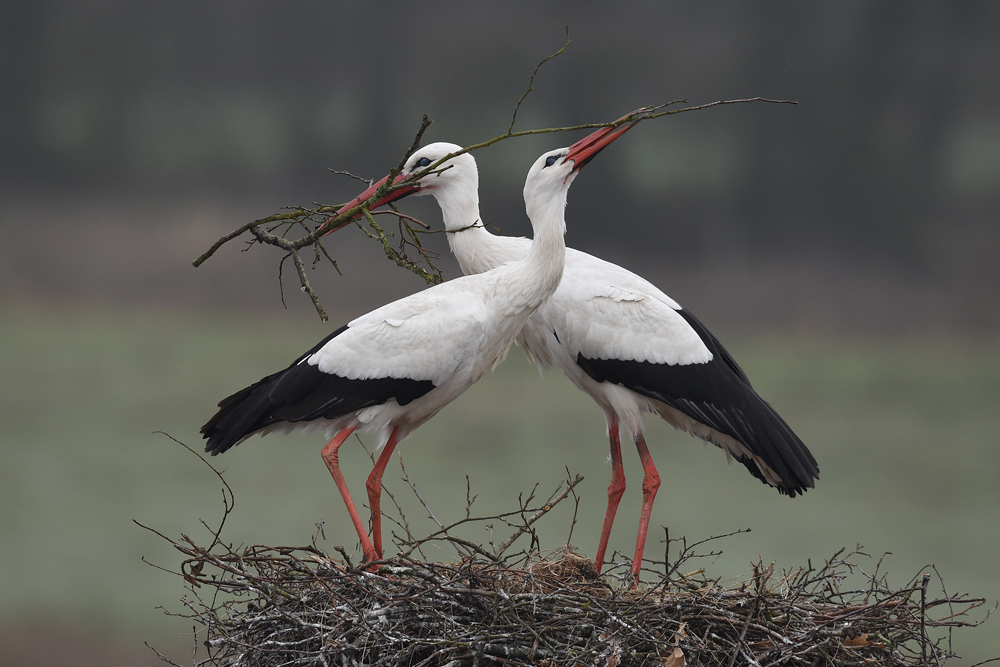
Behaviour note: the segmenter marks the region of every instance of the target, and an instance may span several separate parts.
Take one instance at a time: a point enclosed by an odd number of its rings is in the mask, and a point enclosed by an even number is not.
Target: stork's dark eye
[[[546,167],[550,167],[554,165],[557,159],[557,156],[549,156],[545,161],[545,165]]]
[[[431,164],[431,160],[426,157],[422,157],[416,162],[415,166],[423,168],[428,166]]]

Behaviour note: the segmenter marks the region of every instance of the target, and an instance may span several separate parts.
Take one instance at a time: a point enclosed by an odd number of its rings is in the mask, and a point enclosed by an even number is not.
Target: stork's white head
[[[464,149],[456,144],[438,142],[423,147],[414,153],[405,163],[398,179],[409,179],[412,185],[408,194],[434,196],[442,211],[445,228],[450,231],[458,231],[480,222],[478,184],[478,171],[475,159],[468,153],[453,155]],[[454,238],[449,234],[449,243]]]
[[[602,128],[578,141],[569,147],[549,151],[538,158],[529,170],[523,192],[528,215],[533,221],[544,216],[562,216],[568,190],[580,169],[584,166],[598,153],[640,121],[635,121],[611,128]]]
[[[402,169],[393,182],[399,186],[369,206],[374,209],[409,195],[434,195],[443,211],[457,207],[466,211],[467,215],[458,217],[478,216],[478,171],[475,159],[468,153],[453,156],[441,164],[436,164],[451,154],[463,150],[460,146],[451,143],[439,142],[421,148],[408,158]],[[347,210],[365,202],[377,194],[390,178],[386,176],[346,204],[341,210]],[[446,215],[446,225],[453,216]],[[413,177],[426,171],[424,175],[417,178]]]
[[[434,191],[468,195],[478,192],[478,171],[475,159],[467,152],[447,160],[413,183],[417,195],[438,194]],[[416,151],[405,163],[398,180],[410,178],[437,163],[449,155],[463,150],[461,146],[445,142],[436,142],[423,147]]]
[[[545,153],[536,160],[528,171],[523,191],[526,210],[530,219],[534,222],[545,216],[554,216],[561,217],[566,204],[568,190],[577,173],[574,162],[569,156],[569,148],[560,148]]]

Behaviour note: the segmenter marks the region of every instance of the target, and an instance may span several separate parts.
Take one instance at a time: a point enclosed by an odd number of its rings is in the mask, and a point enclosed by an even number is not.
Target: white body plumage
[[[643,440],[642,413],[654,413],[679,429],[719,446],[762,481],[791,496],[812,487],[819,471],[812,454],[770,406],[756,394],[742,370],[710,332],[689,312],[651,283],[624,268],[574,249],[566,249],[563,280],[553,294],[532,314],[516,340],[539,370],[555,366],[602,407],[608,424],[614,469],[605,524],[596,564],[599,571],[610,528],[625,483],[620,463],[619,427],[625,427],[636,442],[645,471],[644,502],[634,570],[637,574],[649,515],[659,479]],[[409,194],[433,195],[441,207],[451,249],[465,274],[481,274],[520,260],[529,252],[530,240],[490,234],[479,214],[478,172],[474,158],[464,153],[447,160],[447,168],[416,178],[415,174],[462,148],[453,144],[435,143],[420,149],[409,158],[397,180],[411,183],[380,201],[377,206]]]
[[[323,457],[342,494],[368,560],[381,557],[380,509],[381,477],[394,447],[502,360],[532,313],[554,293],[561,279],[565,260],[565,209],[568,190],[580,167],[623,132],[601,129],[571,147],[544,153],[530,168],[525,183],[523,200],[536,235],[517,259],[478,274],[466,276],[385,305],[341,327],[286,368],[220,401],[218,413],[202,427],[208,453],[223,453],[253,434],[277,430],[325,428],[337,434],[323,450]],[[372,509],[373,541],[369,541],[339,468],[338,449],[352,432],[358,430],[379,432],[384,449],[366,484]]]

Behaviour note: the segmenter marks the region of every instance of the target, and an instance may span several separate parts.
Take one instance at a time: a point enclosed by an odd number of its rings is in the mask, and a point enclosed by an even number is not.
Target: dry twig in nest
[[[181,443],[208,465],[223,483],[223,514],[217,530],[202,522],[212,538],[207,548],[186,536],[170,543],[185,555],[179,573],[185,581],[184,616],[206,632],[207,658],[193,658],[194,666],[265,667],[319,665],[390,667],[529,665],[555,667],[655,665],[659,667],[761,665],[861,667],[941,666],[953,656],[951,629],[982,625],[997,605],[975,620],[969,613],[985,606],[985,599],[947,593],[936,568],[928,566],[901,588],[890,587],[881,557],[875,562],[859,548],[839,551],[823,563],[779,572],[759,560],[743,583],[725,585],[696,564],[722,554],[713,546],[743,530],[688,544],[687,538],[667,538],[663,561],[644,561],[646,580],[634,586],[627,557],[598,576],[590,561],[568,547],[542,555],[535,524],[569,496],[579,505],[576,489],[583,477],[571,475],[545,500],[536,500],[535,490],[520,499],[518,510],[487,517],[470,516],[475,497],[468,489],[466,518],[446,526],[437,521],[403,468],[404,478],[439,529],[417,540],[399,506],[397,557],[355,566],[344,547],[335,547],[341,558],[333,558],[315,543],[302,547],[253,546],[237,549],[220,538],[236,500],[224,477],[199,454]],[[435,563],[413,557],[428,543],[450,544],[461,557],[456,563]],[[457,527],[483,525],[492,536],[488,546],[454,536]],[[514,531],[503,543],[492,538],[498,524]],[[514,552],[513,544],[527,535],[529,547]],[[931,594],[932,571],[940,594]],[[865,559],[875,566],[870,573],[861,566]]]
[[[901,588],[889,587],[879,558],[871,575],[862,570],[863,551],[839,552],[821,565],[777,573],[773,564],[753,563],[751,577],[741,584],[725,586],[694,565],[698,558],[719,556],[720,551],[698,551],[728,534],[689,545],[685,539],[667,541],[680,547],[675,559],[649,563],[644,571],[655,576],[633,588],[627,560],[598,578],[590,561],[568,548],[543,556],[531,549],[513,554],[450,537],[446,531],[433,538],[451,542],[460,553],[471,554],[454,563],[423,562],[405,553],[369,566],[355,566],[342,548],[337,559],[315,546],[295,547],[201,548],[189,537],[173,544],[187,557],[180,569],[191,595],[184,598],[185,614],[207,632],[207,656],[195,664],[243,666],[328,665],[388,667],[438,665],[479,667],[488,665],[599,666],[767,665],[860,666],[942,665],[953,656],[950,629],[980,625],[968,613],[984,605],[985,599],[947,594],[940,576],[941,596],[928,596],[929,571]],[[527,520],[552,508],[549,502],[539,508],[524,507],[505,516],[522,516],[523,532],[533,533]],[[412,552],[418,541],[400,544]]]
[[[189,616],[208,631],[208,657],[198,665],[488,665],[511,664],[550,666],[591,664],[613,666],[652,664],[674,667],[682,665],[940,665],[953,655],[947,634],[932,635],[934,631],[980,624],[968,619],[968,612],[985,604],[983,599],[951,595],[927,600],[919,583],[891,590],[882,579],[868,578],[867,586],[845,591],[843,582],[859,572],[860,551],[836,555],[817,570],[810,567],[776,576],[771,565],[755,564],[750,581],[734,588],[723,587],[699,570],[631,589],[623,580],[595,579],[590,561],[567,549],[546,557],[510,564],[474,556],[453,564],[429,563],[402,556],[382,562],[374,573],[333,558],[316,548],[250,547],[238,553],[212,554],[189,542],[175,544],[188,558],[182,567],[192,595],[185,600]],[[696,552],[688,548],[666,569],[680,572]]]

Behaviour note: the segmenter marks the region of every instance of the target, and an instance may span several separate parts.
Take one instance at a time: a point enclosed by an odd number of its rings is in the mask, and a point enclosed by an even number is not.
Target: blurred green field
[[[198,430],[220,398],[287,363],[333,327],[291,314],[279,320],[230,319],[141,310],[60,314],[6,306],[0,317],[0,640],[55,628],[161,665],[143,643],[144,639],[184,663],[191,647],[190,622],[165,616],[157,607],[180,612],[181,580],[143,563],[142,559],[176,570],[181,555],[132,519],[172,536],[207,537],[199,519],[215,526],[222,512],[220,483],[201,461],[157,431],[164,431],[200,450]],[[935,563],[949,588],[996,600],[1000,591],[1000,348],[942,342],[850,342],[784,339],[734,340],[717,331],[762,393],[808,443],[822,467],[818,487],[791,501],[752,479],[740,465],[727,466],[722,453],[650,419],[648,440],[663,479],[651,525],[669,525],[670,534],[695,539],[749,527],[751,534],[726,539],[723,556],[706,567],[724,577],[744,574],[758,557],[790,568],[860,542],[873,556],[889,550],[890,582],[901,587],[926,564]],[[467,473],[482,515],[516,508],[517,496],[537,483],[547,493],[565,476],[565,467],[586,477],[573,543],[590,556],[596,545],[610,472],[602,413],[557,372],[541,379],[515,349],[506,363],[417,432],[400,449],[410,477],[440,520],[464,516]],[[237,496],[224,536],[233,543],[305,544],[323,521],[327,546],[355,544],[346,513],[319,455],[321,434],[254,438],[216,460]],[[641,469],[630,447],[625,456],[628,485],[610,547],[631,554],[638,516]],[[984,628],[955,632],[955,645],[965,665],[1000,654],[997,626],[992,620]],[[432,528],[393,463],[386,474],[386,485],[400,500],[415,532]],[[345,475],[360,498],[370,462],[355,440],[342,453]],[[564,506],[545,519],[540,529],[544,549],[565,542],[573,509]],[[651,529],[647,555],[662,554],[662,530]]]

